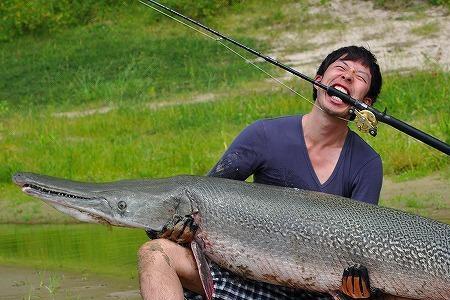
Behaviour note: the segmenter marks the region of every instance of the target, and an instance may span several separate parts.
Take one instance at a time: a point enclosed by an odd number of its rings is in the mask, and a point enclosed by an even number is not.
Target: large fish
[[[291,287],[323,292],[337,291],[341,284],[342,273],[345,268],[358,264],[365,266],[369,270],[371,286],[386,294],[415,299],[450,300],[450,226],[430,219],[392,209],[372,205],[333,195],[296,189],[249,183],[219,178],[195,176],[178,176],[164,179],[128,180],[109,183],[84,183],[29,173],[16,173],[12,179],[26,193],[40,198],[57,209],[82,221],[106,223],[119,226],[137,227],[153,232],[160,232],[178,216],[192,216],[197,226],[194,239],[200,250],[208,259],[233,272],[248,278]]]

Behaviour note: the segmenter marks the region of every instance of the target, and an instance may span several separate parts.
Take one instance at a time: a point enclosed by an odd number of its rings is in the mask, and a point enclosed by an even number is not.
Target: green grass
[[[450,210],[449,201],[445,199],[441,194],[436,194],[431,191],[427,196],[428,197],[419,196],[413,193],[408,195],[404,195],[398,196],[388,199],[383,199],[380,203],[381,205],[397,209],[422,216],[436,219],[446,223],[450,225],[450,221],[449,210]]]
[[[11,183],[11,174],[16,171],[31,171],[75,179],[101,181],[125,178],[161,177],[184,173],[191,174],[205,174],[241,129],[256,119],[308,111],[311,105],[286,91],[277,89],[273,91],[249,91],[245,94],[219,98],[217,101],[192,105],[181,105],[153,110],[146,108],[145,104],[124,105],[108,113],[76,118],[55,117],[51,109],[34,108],[24,112],[12,112],[3,119],[0,146],[3,150],[0,154],[0,185],[2,198],[17,201],[28,201]],[[386,105],[390,114],[412,124],[448,142],[450,135],[446,94],[449,84],[449,74],[441,72],[419,72],[409,75],[387,75],[385,89],[377,106],[380,110]],[[380,125],[377,138],[365,137],[381,155],[384,162],[385,175],[399,175],[413,177],[430,173],[449,165],[446,156],[385,125]],[[302,84],[303,94],[310,94],[309,86]]]
[[[77,105],[105,102],[111,103],[150,101],[182,91],[203,91],[215,89],[225,85],[230,88],[245,80],[261,78],[262,73],[244,64],[241,59],[232,54],[217,43],[191,32],[167,36],[161,36],[151,32],[131,32],[135,29],[125,29],[104,25],[86,26],[74,32],[69,32],[44,39],[29,37],[22,39],[18,42],[4,45],[0,50],[0,68],[5,71],[0,73],[0,110],[17,109],[36,105],[73,107]],[[244,38],[245,43],[255,46],[255,42]]]
[[[448,107],[450,76],[448,72],[433,72],[417,71],[406,75],[399,75],[393,74],[386,76],[382,94],[379,101],[374,105],[382,112],[386,107],[389,114],[448,143],[450,142],[450,122],[448,118],[450,111]],[[409,178],[426,175],[448,165],[448,158],[440,152],[386,125],[380,125],[379,135],[375,139],[374,147],[380,154],[384,162],[384,171],[386,175],[401,175]]]
[[[432,36],[439,35],[440,27],[438,23],[436,22],[430,22],[413,28],[412,27],[411,32],[414,34],[423,37],[428,37]]]
[[[229,34],[242,34],[246,36],[253,36],[268,41],[280,39],[287,32],[295,32],[296,36],[308,35],[312,33],[320,33],[329,30],[341,30],[346,28],[346,24],[337,15],[328,12],[330,6],[328,1],[314,2],[308,0],[294,1],[287,1],[275,0],[270,2],[270,5],[261,5],[261,1],[252,1],[239,2],[231,8],[234,13],[225,14],[220,17],[214,19],[211,24]],[[306,40],[299,38],[294,44],[303,44],[307,42]],[[326,9],[311,11],[320,6]],[[287,43],[288,38],[282,38],[282,42]]]

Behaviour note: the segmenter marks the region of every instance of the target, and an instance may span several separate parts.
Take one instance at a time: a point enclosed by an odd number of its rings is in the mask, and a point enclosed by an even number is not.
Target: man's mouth
[[[337,84],[333,86],[333,87],[342,92],[348,95],[349,95],[349,91],[344,87],[338,84]],[[339,104],[343,104],[343,103],[342,99],[336,96],[331,96],[331,100],[332,99],[334,103]]]

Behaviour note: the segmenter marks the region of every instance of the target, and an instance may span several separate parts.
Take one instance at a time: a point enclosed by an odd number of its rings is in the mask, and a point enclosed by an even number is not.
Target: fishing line
[[[168,17],[218,42],[224,47],[237,55],[261,71],[280,84],[287,88],[292,92],[309,102],[323,111],[320,107],[273,76],[269,73],[222,42],[223,39],[233,44],[263,59],[268,62],[281,68],[286,71],[311,83],[315,86],[324,90],[330,96],[335,96],[351,106],[349,112],[356,116],[356,124],[358,129],[363,132],[367,132],[373,136],[377,136],[377,123],[381,122],[385,123],[410,136],[450,156],[450,145],[394,117],[387,114],[385,109],[382,113],[373,107],[366,104],[337,89],[332,86],[328,86],[307,76],[300,72],[276,60],[242,44],[233,39],[222,34],[180,13],[153,0],[147,0],[151,5],[140,0],[139,2]],[[152,5],[154,5],[197,26],[219,38],[212,37],[208,34],[156,8]],[[349,120],[335,116],[337,118],[347,121]]]
[[[262,72],[271,78],[271,79],[280,84],[299,97],[305,100],[322,111],[325,111],[321,107],[314,102],[309,99],[292,88],[253,62],[239,53],[235,50],[223,42],[223,38],[217,38],[210,35],[205,32],[198,29],[192,26],[157,8],[143,1],[139,1],[140,3],[145,5],[179,23],[207,37],[217,42],[224,47],[236,55]],[[348,122],[349,120],[338,116],[334,116],[337,118]]]

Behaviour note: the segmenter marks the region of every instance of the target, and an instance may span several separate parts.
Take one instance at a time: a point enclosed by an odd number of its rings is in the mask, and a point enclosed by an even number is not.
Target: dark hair
[[[316,75],[323,76],[328,67],[337,60],[343,56],[344,56],[345,60],[362,62],[361,63],[370,69],[371,77],[371,84],[368,92],[366,96],[372,99],[372,104],[375,103],[376,99],[380,92],[382,84],[382,78],[377,60],[375,56],[370,51],[363,47],[353,46],[349,46],[340,48],[334,51],[327,56],[321,64],[317,71]],[[313,86],[313,99],[316,100],[317,96],[317,89]]]

